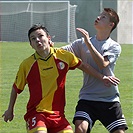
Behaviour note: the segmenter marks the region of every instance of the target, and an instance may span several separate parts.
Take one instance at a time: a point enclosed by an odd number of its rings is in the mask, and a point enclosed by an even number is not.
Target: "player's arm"
[[[79,69],[90,75],[91,75],[96,78],[104,82],[104,84],[108,87],[110,87],[111,84],[116,85],[118,85],[120,81],[119,79],[113,76],[106,76],[102,74],[97,71],[91,66],[88,64],[86,64],[82,62],[81,63],[78,67]]]
[[[8,108],[4,113],[2,116],[3,118],[4,116],[4,121],[7,122],[9,121],[7,120],[12,121],[14,116],[14,115],[13,111],[14,113],[14,107],[17,97],[17,93],[13,87],[12,88],[11,95],[10,96],[10,100]]]
[[[109,65],[109,61],[107,57],[103,57],[95,48],[92,44],[90,40],[89,33],[85,30],[81,28],[77,28],[77,30],[83,34],[84,38],[84,40],[93,58],[97,64],[100,69],[102,69],[108,66]]]

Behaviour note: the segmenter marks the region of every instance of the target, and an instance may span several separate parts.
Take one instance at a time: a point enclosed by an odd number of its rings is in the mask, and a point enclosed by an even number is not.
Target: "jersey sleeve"
[[[70,52],[71,52],[79,58],[81,57],[81,50],[83,46],[82,46],[84,42],[84,38],[81,38],[74,41],[74,42],[68,45],[62,47],[62,49],[64,49]]]
[[[19,67],[19,69],[16,76],[15,81],[13,85],[13,86],[17,93],[21,93],[23,91],[26,84],[26,74],[24,64],[24,62],[22,62]]]
[[[66,51],[69,61],[68,59],[69,65],[69,69],[72,70],[76,68],[81,64],[81,60],[72,53],[67,51],[67,53]]]
[[[81,64],[81,60],[74,55],[73,56],[73,60],[70,65],[70,69],[72,70],[76,68]]]
[[[109,48],[108,50],[104,51],[103,56],[107,56],[109,61],[111,62],[109,63],[111,63],[115,62],[120,55],[121,51],[121,46],[120,45],[116,43],[117,44],[115,44],[110,47]]]

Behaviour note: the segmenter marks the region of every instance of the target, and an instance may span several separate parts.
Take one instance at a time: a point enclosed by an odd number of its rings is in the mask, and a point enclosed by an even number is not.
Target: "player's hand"
[[[52,42],[51,39],[49,43],[50,47],[54,47],[54,42]]]
[[[5,122],[12,121],[14,117],[14,115],[12,111],[8,110],[6,110],[4,114],[1,116],[3,117]]]
[[[87,31],[81,28],[76,28],[77,31],[81,32],[84,37],[84,40],[86,44],[91,44],[89,34]]]
[[[110,85],[115,85],[115,86],[119,85],[120,81],[117,77],[111,76],[104,76],[103,79],[105,86],[110,87],[112,86]]]

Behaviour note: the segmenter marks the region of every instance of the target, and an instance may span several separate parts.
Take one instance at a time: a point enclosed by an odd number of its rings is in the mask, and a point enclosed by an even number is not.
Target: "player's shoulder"
[[[82,37],[80,38],[79,38],[72,42],[72,44],[83,44],[84,42],[84,38]]]
[[[112,43],[110,44],[114,45],[112,44],[117,45],[121,45],[119,43],[110,37],[107,39],[108,43]]]
[[[59,58],[67,58],[68,59],[76,55],[73,54],[73,53],[62,48],[55,48],[55,52],[56,51],[54,56],[58,57]]]
[[[122,50],[121,45],[116,41],[111,38],[110,37],[110,41],[108,43],[109,48],[113,50],[112,51],[116,52],[114,53],[119,53],[120,54]]]
[[[54,48],[55,52],[58,53],[65,54],[66,53],[70,53],[70,52],[62,48]]]
[[[116,41],[111,38],[110,39],[110,45],[114,47],[116,47],[120,49],[121,49],[121,45]]]
[[[33,54],[28,57],[24,59],[23,60],[20,65],[22,66],[23,64],[23,66],[34,62],[35,60],[35,54]]]

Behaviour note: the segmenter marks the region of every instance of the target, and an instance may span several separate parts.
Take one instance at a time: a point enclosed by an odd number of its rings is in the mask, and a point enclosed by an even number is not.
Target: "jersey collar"
[[[37,61],[39,59],[46,61],[52,56],[55,51],[53,47],[50,47],[50,51],[49,55],[45,58],[43,58],[36,52],[34,53],[34,57]]]

